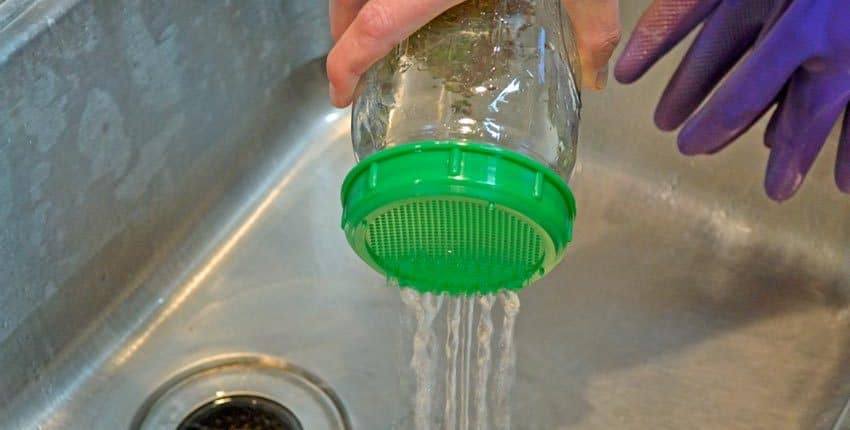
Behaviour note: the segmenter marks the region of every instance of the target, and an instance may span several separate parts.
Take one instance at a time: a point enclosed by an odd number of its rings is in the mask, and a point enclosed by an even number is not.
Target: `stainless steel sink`
[[[306,0],[231,2],[110,0],[0,1],[0,367],[0,429],[127,429],[162,386],[197,365],[235,357],[263,357],[280,368],[302,368],[340,399],[355,429],[402,428],[410,408],[399,380],[411,347],[399,323],[403,307],[397,293],[350,252],[339,226],[341,180],[354,162],[349,139],[349,113],[329,107],[321,58],[328,49],[325,3]],[[831,184],[834,138],[796,198],[780,205],[766,199],[760,181],[767,153],[760,143],[761,125],[723,153],[698,159],[679,156],[672,135],[657,132],[650,123],[653,104],[676,63],[671,57],[638,85],[585,94],[579,165],[572,182],[580,206],[574,241],[563,264],[545,280],[524,290],[518,325],[518,380],[514,396],[515,429],[842,429],[839,418],[850,394],[850,201]],[[629,29],[646,0],[624,3],[624,24]]]

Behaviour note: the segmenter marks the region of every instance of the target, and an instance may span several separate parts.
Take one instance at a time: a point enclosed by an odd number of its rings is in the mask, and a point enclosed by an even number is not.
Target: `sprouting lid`
[[[360,257],[379,272],[419,291],[458,294],[488,293],[504,289],[516,290],[543,276],[558,264],[571,237],[576,210],[573,195],[564,181],[543,164],[513,151],[485,144],[462,142],[438,142],[431,141],[403,145],[381,151],[361,161],[346,177],[342,190],[343,215],[342,225],[351,246]]]

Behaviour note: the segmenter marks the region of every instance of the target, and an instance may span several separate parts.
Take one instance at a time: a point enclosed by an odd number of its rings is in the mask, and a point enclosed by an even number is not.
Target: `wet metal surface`
[[[38,99],[38,79],[0,87],[4,101],[15,90],[16,108],[0,107],[0,250],[16,257],[0,263],[4,322],[0,338],[3,396],[0,421],[14,428],[71,429],[125,429],[147,396],[177,371],[213,355],[244,352],[282,357],[320,376],[340,395],[357,429],[387,429],[408,414],[397,376],[409,352],[399,329],[400,299],[350,251],[339,228],[339,186],[352,161],[348,112],[329,107],[322,64],[304,46],[310,39],[317,54],[325,51],[323,1],[262,2],[209,17],[209,25],[247,13],[272,11],[278,24],[305,17],[279,37],[304,37],[299,51],[278,50],[268,61],[282,61],[265,82],[240,78],[221,100],[192,87],[205,71],[186,72],[185,56],[172,57],[183,80],[167,83],[168,76],[150,76],[152,88],[127,100],[117,91],[69,87],[62,93],[69,104],[54,115],[75,131],[61,134],[46,125],[33,132],[39,143],[24,146],[25,109],[55,109],[63,95]],[[523,310],[518,319],[518,376],[514,413],[518,429],[687,428],[722,429],[831,429],[850,395],[850,201],[831,183],[832,151],[827,150],[797,197],[782,205],[768,201],[760,187],[767,152],[759,145],[761,127],[716,157],[686,158],[678,154],[672,137],[651,126],[653,102],[675,65],[667,59],[641,84],[585,95],[578,166],[572,182],[579,206],[575,237],[563,264],[545,280],[521,292]],[[157,118],[114,113],[145,104],[145,93],[153,103],[169,95],[177,98]],[[32,225],[40,201],[51,203],[47,212],[79,207],[77,215],[49,215],[37,228]],[[272,31],[254,40],[244,25],[240,49],[276,43]],[[176,12],[140,13],[147,28],[183,16]],[[85,7],[101,21],[113,9],[93,0],[72,10]],[[0,76],[18,66],[36,69],[46,61],[0,63]],[[127,161],[117,164],[110,145],[126,145]],[[637,18],[638,5],[628,4],[623,13],[627,27]],[[178,36],[192,26],[189,17],[173,25]],[[118,194],[124,180],[134,185],[124,201]],[[139,57],[154,58],[158,38]],[[201,53],[213,69],[227,65]],[[208,123],[191,119],[204,112],[212,113]],[[43,156],[38,147],[58,138]],[[81,140],[79,128],[96,134]],[[228,136],[210,146],[211,136]]]

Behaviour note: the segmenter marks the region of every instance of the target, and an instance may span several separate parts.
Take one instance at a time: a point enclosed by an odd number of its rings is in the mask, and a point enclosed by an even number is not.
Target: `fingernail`
[[[595,88],[599,90],[604,89],[607,85],[609,69],[609,66],[606,62],[606,65],[598,70],[595,81]]]

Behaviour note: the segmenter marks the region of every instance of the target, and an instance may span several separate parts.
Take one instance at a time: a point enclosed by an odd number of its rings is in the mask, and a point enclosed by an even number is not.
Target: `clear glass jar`
[[[365,262],[400,285],[412,287],[422,292],[457,294],[484,294],[506,289],[520,289],[550,272],[562,259],[573,232],[577,204],[567,183],[574,167],[580,106],[576,54],[571,28],[559,0],[468,0],[444,13],[402,43],[369,70],[360,83],[352,117],[352,138],[359,162],[348,174],[340,191],[343,207],[342,226],[351,247]]]
[[[560,0],[468,0],[444,13],[399,45],[387,56],[371,68],[361,81],[352,116],[352,136],[356,156],[361,159],[386,148],[423,141],[447,141],[491,144],[518,152],[545,164],[567,182],[575,165],[580,106],[578,64],[573,32]]]

